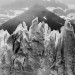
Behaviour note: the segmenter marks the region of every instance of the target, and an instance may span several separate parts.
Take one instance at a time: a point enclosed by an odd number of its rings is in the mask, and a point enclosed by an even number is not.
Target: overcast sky
[[[0,6],[7,5],[12,3],[16,1],[16,0],[0,0]],[[75,4],[75,0],[59,0],[59,1],[69,4],[67,3],[71,4]],[[17,0],[18,1],[20,0]]]
[[[64,3],[75,4],[75,0],[62,0]]]
[[[15,0],[0,0],[0,6],[7,5],[11,3],[17,1]]]

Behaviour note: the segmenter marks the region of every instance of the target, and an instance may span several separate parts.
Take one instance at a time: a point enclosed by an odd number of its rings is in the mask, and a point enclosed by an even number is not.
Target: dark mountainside
[[[3,24],[2,24],[2,26],[0,26],[0,29],[8,30],[9,33],[11,34],[11,33],[13,33],[14,30],[16,29],[16,27],[18,26],[18,24],[22,23],[23,21],[25,21],[28,27],[31,25],[31,22],[34,18],[38,17],[39,19],[38,19],[40,23],[42,21],[46,22],[49,25],[49,27],[51,27],[52,30],[55,29],[55,30],[60,30],[61,26],[63,26],[64,25],[65,20],[56,15],[57,15],[51,12],[41,5],[39,5],[37,4],[37,5],[31,7],[29,10],[23,13],[24,13],[12,19],[11,19]],[[46,19],[44,17],[46,17]],[[46,20],[47,19],[47,20]]]

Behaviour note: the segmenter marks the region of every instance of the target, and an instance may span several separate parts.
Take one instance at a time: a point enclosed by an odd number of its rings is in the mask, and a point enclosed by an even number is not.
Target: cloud
[[[6,14],[0,14],[0,19],[1,17],[4,18],[5,17],[10,18],[10,19],[15,17],[21,14],[26,10],[28,10],[28,8],[24,8],[21,10],[8,10],[7,12],[7,10],[3,12],[6,12]]]
[[[7,14],[7,15],[4,14],[0,14],[0,18],[6,18],[6,17],[11,19],[11,18],[15,17],[15,15],[11,16]]]
[[[10,19],[11,19],[21,14],[30,8],[27,7],[25,8],[20,9],[22,10],[5,10],[4,12],[0,13],[0,24],[1,24],[9,20]]]
[[[11,19],[24,12],[23,10],[10,10],[8,11],[4,11],[8,14],[0,14],[0,25],[5,22],[9,20],[10,19]]]
[[[21,9],[25,10],[29,10],[29,8],[27,7]]]
[[[57,8],[53,7],[47,7],[48,10],[54,12],[52,11]]]
[[[69,9],[75,9],[75,4],[68,4]]]
[[[23,13],[25,11],[21,10],[8,10],[13,13],[14,13],[15,17],[16,16]]]
[[[23,12],[23,11],[18,12],[20,11],[14,11],[13,15],[10,15],[10,13],[4,14],[0,14],[0,18],[9,18],[10,19],[15,17]]]
[[[71,13],[66,16],[72,19],[75,19],[75,13]]]

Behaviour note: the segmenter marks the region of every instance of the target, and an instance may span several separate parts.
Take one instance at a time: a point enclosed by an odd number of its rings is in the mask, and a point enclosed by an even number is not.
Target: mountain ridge
[[[12,19],[11,19],[4,23],[0,27],[1,30],[3,28],[4,30],[8,30],[8,32],[11,34],[14,31],[18,24],[22,23],[23,21],[25,21],[28,27],[31,25],[31,23],[34,18],[38,17],[39,20],[39,22],[44,21],[45,22],[48,23],[49,26],[52,27],[51,29],[56,29],[56,30],[58,29],[59,30],[61,26],[63,26],[64,23],[64,19],[60,18],[60,17],[53,13],[54,13],[48,10],[43,6],[42,5],[39,5],[38,4],[31,7],[31,8],[22,14]],[[46,17],[46,19],[44,17]],[[48,19],[46,20],[46,19]],[[11,29],[12,28],[12,29]]]

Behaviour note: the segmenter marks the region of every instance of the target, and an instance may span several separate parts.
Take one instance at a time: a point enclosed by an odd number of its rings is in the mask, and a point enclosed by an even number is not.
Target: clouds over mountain
[[[5,10],[5,11],[1,9],[0,14],[0,24],[1,24],[9,20],[10,19],[11,19],[21,14],[25,11],[29,9],[27,8],[23,8],[19,10]]]
[[[75,13],[75,9],[73,9],[72,12],[71,10],[75,6],[71,4],[65,4],[64,2],[65,2],[64,0],[13,0],[13,1],[12,0],[10,4],[9,3],[2,6],[0,11],[0,23],[3,23],[12,18],[16,17],[18,15],[24,12],[25,10],[28,10],[28,8],[30,8],[32,6],[36,4],[40,4],[44,6],[49,10],[57,14],[57,15],[59,15],[59,16],[67,16],[67,14],[70,14],[70,13]],[[67,0],[66,0],[66,3],[67,3]],[[70,0],[69,1],[70,1]],[[9,1],[10,2],[10,1]],[[66,10],[67,10],[67,11]],[[65,12],[66,11],[66,12]]]

